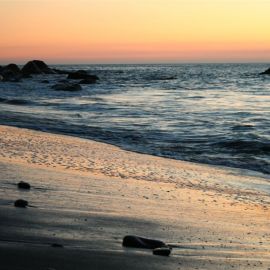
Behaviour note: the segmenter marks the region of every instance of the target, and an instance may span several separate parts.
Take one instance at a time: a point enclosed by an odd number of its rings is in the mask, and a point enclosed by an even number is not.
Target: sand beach
[[[168,159],[126,151],[114,146],[94,141],[6,126],[0,126],[0,249],[1,269],[166,269],[270,269],[270,180],[263,175],[256,175],[244,170],[217,167]],[[122,240],[125,235],[136,235],[164,241],[173,248],[170,257],[154,256],[150,250],[127,248],[122,247]],[[29,201],[29,208],[14,208],[14,202],[17,198]],[[20,181],[25,181],[31,184],[31,189],[26,191],[19,190],[16,184]]]

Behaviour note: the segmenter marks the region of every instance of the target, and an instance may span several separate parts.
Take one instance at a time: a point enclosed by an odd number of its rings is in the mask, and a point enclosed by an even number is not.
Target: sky
[[[11,62],[22,63],[31,59],[41,59],[51,63],[177,63],[200,62],[270,62],[270,0],[0,0],[0,64]]]

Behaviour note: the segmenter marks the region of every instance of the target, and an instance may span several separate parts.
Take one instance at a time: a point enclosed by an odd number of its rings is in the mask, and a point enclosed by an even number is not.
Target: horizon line
[[[18,65],[23,65],[30,61],[36,60],[40,60],[44,62],[49,65],[170,65],[174,64],[175,65],[180,64],[178,65],[193,64],[270,64],[270,60],[268,61],[208,61],[198,61],[172,62],[118,62],[92,62],[92,64],[89,60],[89,63],[83,62],[53,62],[53,63],[48,60],[36,59],[33,59],[35,58],[23,61],[18,61]],[[2,63],[0,59],[0,66],[2,65],[6,65],[11,63],[15,63],[16,65],[16,62],[12,61],[3,61]]]

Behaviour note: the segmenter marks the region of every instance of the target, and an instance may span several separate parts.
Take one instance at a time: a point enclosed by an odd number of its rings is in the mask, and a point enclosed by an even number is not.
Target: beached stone
[[[28,202],[26,200],[20,199],[18,201],[17,199],[14,203],[15,208],[16,207],[25,208],[28,206]]]
[[[52,246],[50,247],[61,248],[65,247],[61,244],[57,243],[54,243],[50,245]]]
[[[95,83],[95,82],[100,79],[95,75],[91,75],[86,72],[87,71],[82,70],[78,70],[78,71],[70,73],[67,78],[69,79],[80,80],[88,80],[92,82],[90,83]]]
[[[171,252],[171,249],[168,247],[164,247],[160,248],[156,248],[153,250],[153,254],[155,255],[164,256],[169,256]]]
[[[149,249],[153,249],[157,248],[166,247],[166,245],[164,242],[157,240],[149,239],[136,236],[129,235],[124,237],[122,245],[125,247],[140,248]]]
[[[78,91],[82,90],[81,86],[79,84],[75,83],[59,83],[57,84],[52,86],[52,87],[54,90],[63,91]]]
[[[262,75],[270,75],[270,68],[265,71],[260,74]]]
[[[31,185],[29,183],[22,181],[21,181],[17,184],[18,188],[23,189],[27,189],[28,191],[31,187]]]
[[[32,60],[34,61],[30,61],[22,68],[22,72],[24,75],[37,74],[53,74],[57,73],[46,65],[43,61],[39,60]]]

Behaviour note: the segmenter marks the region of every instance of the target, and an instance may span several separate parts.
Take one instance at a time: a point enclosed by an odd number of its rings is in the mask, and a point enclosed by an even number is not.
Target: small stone
[[[28,201],[22,199],[18,199],[20,200],[16,200],[14,203],[15,208],[16,207],[25,208],[28,206]]]
[[[161,241],[157,240],[149,239],[137,236],[136,236],[129,235],[124,237],[122,245],[125,247],[139,248],[152,249],[164,247],[166,247],[166,244]]]
[[[161,248],[155,248],[153,251],[153,255],[165,256],[169,256],[171,252],[171,249],[168,247],[163,247]]]
[[[63,248],[64,246],[62,244],[54,243],[50,245],[52,246],[51,247],[59,248]]]
[[[17,184],[18,188],[23,189],[27,189],[28,191],[31,187],[31,185],[29,183],[22,181],[21,181]]]

